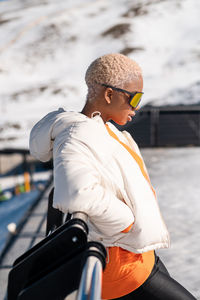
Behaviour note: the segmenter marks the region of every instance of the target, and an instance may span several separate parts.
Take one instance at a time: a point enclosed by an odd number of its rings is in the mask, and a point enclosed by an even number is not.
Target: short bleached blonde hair
[[[124,85],[129,82],[142,76],[142,71],[138,64],[133,60],[122,54],[116,53],[114,54],[108,54],[100,57],[93,61],[89,66],[86,72],[85,79],[88,88],[87,101],[92,101],[96,96],[98,92],[100,84],[105,84],[123,88]]]

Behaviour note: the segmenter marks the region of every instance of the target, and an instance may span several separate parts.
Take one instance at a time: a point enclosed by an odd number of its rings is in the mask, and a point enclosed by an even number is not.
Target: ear
[[[104,91],[104,96],[107,103],[110,104],[112,99],[113,94],[113,90],[110,88],[106,88],[105,93]]]

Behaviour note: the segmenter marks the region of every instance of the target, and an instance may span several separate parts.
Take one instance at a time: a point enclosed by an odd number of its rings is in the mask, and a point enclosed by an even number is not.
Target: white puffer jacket
[[[54,165],[54,184],[55,188],[54,197],[54,207],[66,213],[69,212],[81,211],[86,213],[89,217],[89,225],[90,239],[102,242],[106,247],[111,246],[118,246],[133,252],[140,253],[155,249],[169,247],[169,235],[160,212],[157,201],[148,183],[142,174],[139,166],[127,150],[117,141],[109,135],[101,117],[97,116],[91,119],[80,113],[76,112],[65,112],[62,108],[57,111],[51,112],[35,125],[32,130],[30,136],[30,151],[33,156],[42,161],[47,161],[53,157]],[[108,124],[121,140],[140,154],[136,144],[128,133],[118,131],[115,126],[108,122]],[[134,224],[128,233],[121,232],[134,222]]]

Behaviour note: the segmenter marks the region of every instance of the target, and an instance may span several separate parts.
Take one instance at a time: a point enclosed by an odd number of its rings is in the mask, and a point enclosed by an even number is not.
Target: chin
[[[121,126],[126,124],[128,121],[126,120],[112,120],[119,125],[121,125]]]

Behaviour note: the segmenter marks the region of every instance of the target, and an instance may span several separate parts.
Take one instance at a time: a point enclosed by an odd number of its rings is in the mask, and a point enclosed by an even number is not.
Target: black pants
[[[143,285],[134,291],[124,296],[116,299],[125,300],[192,300],[196,299],[182,286],[178,282],[171,278],[166,268],[158,256],[156,255],[155,265],[150,275]]]

